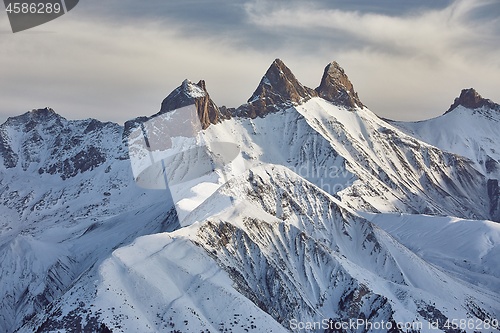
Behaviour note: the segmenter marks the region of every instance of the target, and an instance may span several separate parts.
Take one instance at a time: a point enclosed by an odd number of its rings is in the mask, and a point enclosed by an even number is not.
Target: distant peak
[[[363,108],[364,106],[361,102],[350,81],[344,70],[337,62],[333,61],[325,67],[322,79],[319,87],[315,89],[319,96],[320,97],[333,103],[339,105],[344,106],[350,109],[357,107]]]
[[[31,126],[37,123],[47,123],[53,120],[59,121],[65,118],[57,114],[52,108],[46,107],[45,108],[33,109],[21,115],[13,117],[9,117],[5,123],[6,125],[27,124],[31,124]]]
[[[483,98],[473,87],[468,89],[463,89],[459,97],[455,98],[454,102],[445,114],[449,113],[459,106],[462,106],[469,109],[475,109],[479,108],[486,107],[491,109],[500,110],[500,106],[489,99]]]

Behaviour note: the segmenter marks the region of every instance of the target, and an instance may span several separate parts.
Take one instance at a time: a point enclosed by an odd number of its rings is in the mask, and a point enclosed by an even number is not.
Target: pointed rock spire
[[[333,61],[325,67],[324,73],[319,87],[315,89],[319,97],[329,101],[337,105],[344,106],[349,109],[353,109],[357,107],[363,108],[364,106],[359,99],[357,94],[354,90],[353,86],[348,77],[345,73],[343,68],[341,68],[337,62]]]
[[[275,59],[261,80],[256,90],[246,104],[237,109],[237,114],[254,118],[258,116],[262,117],[267,114],[278,111],[296,104],[304,102],[317,95],[315,91],[302,85],[296,78],[288,67],[279,59]]]
[[[184,80],[181,85],[166,97],[162,102],[160,111],[157,115],[184,107],[190,105],[195,104],[200,121],[203,129],[205,129],[211,124],[215,124],[229,117],[229,115],[221,112],[218,106],[212,101],[206,88],[205,80],[201,80],[195,84],[188,80]]]
[[[470,88],[468,89],[463,89],[459,97],[455,98],[454,102],[445,114],[449,113],[459,106],[462,106],[469,109],[475,109],[485,107],[496,110],[500,111],[500,105],[495,103],[488,99],[483,98],[474,88]]]
[[[264,98],[276,102],[273,104],[282,104],[286,102],[290,102],[299,103],[305,99],[308,99],[315,95],[313,90],[304,86],[299,82],[291,71],[280,59],[275,59],[261,80],[259,85],[251,97],[248,101],[249,103],[260,98]]]

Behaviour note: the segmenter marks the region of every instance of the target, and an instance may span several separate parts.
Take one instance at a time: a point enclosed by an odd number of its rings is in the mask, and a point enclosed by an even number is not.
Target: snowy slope
[[[429,264],[379,228],[342,206],[338,200],[281,166],[268,165],[257,167],[234,178],[216,192],[188,217],[193,223],[172,233],[144,236],[129,246],[118,250],[100,266],[95,295],[77,286],[53,307],[54,314],[40,327],[66,327],[72,313],[85,313],[103,323],[114,332],[154,332],[175,329],[186,332],[226,329],[230,332],[252,331],[280,332],[292,329],[293,320],[312,322],[325,319],[340,322],[363,317],[373,322],[416,322],[426,323],[445,318],[495,318],[500,312],[497,292],[485,292]],[[220,211],[219,202],[230,195],[235,201],[234,205]],[[208,212],[213,212],[207,220],[197,221]]]
[[[371,221],[392,235],[400,242],[427,261],[444,269],[462,279],[483,288],[497,293],[500,288],[500,224],[489,221],[466,220],[450,217],[439,217],[423,215],[391,214],[366,214],[365,216]]]
[[[226,141],[235,143],[242,152],[244,168],[265,163],[284,165],[331,194],[336,194],[353,209],[380,212],[398,211],[412,213],[425,213],[475,218],[490,218],[486,179],[464,158],[444,152],[409,136],[382,120],[365,108],[350,111],[319,98],[313,98],[304,104],[256,119],[234,118],[208,128],[204,134],[207,141]]]
[[[490,178],[500,178],[500,151],[498,148],[498,142],[500,142],[500,112],[486,108],[472,110],[459,106],[451,112],[433,119],[417,122],[392,122],[393,125],[418,138],[443,150],[451,152],[468,158],[472,160],[476,168],[482,173]]]
[[[359,210],[371,210],[377,212],[397,211],[458,216],[476,218],[489,218],[488,191],[486,181],[482,175],[474,169],[466,159],[439,150],[403,133],[381,119],[365,108],[350,112],[320,99],[314,99],[298,107],[299,112],[306,117],[313,128],[327,138],[337,152],[347,160],[347,169],[359,177],[359,181],[339,194],[348,205]]]

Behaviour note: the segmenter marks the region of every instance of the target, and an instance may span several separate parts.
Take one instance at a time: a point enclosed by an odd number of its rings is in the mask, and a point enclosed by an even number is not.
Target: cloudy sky
[[[201,0],[82,0],[70,13],[39,27],[13,35],[5,11],[0,12],[0,122],[31,109],[49,106],[68,119],[91,118],[121,122],[137,116],[156,114],[163,98],[186,78],[195,81],[205,78],[210,95],[218,105],[239,106],[249,98],[268,67],[275,58],[281,58],[291,69],[302,83],[313,88],[318,85],[325,65],[334,59],[345,69],[364,104],[379,115],[400,120],[417,120],[436,116],[444,112],[463,88],[475,87],[483,96],[500,103],[500,0],[490,0]]]

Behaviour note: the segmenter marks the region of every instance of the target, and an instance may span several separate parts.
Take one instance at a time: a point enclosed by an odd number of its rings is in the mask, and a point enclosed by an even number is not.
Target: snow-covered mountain
[[[439,148],[468,158],[474,163],[474,167],[484,175],[487,179],[488,192],[490,200],[490,218],[496,221],[500,221],[500,190],[498,184],[500,177],[500,151],[499,147],[500,137],[500,105],[482,97],[473,88],[462,90],[461,94],[455,100],[446,113],[439,117],[424,121],[408,123],[400,122],[391,122],[396,126],[408,134]]]
[[[499,226],[497,222],[498,184],[495,189],[496,168],[499,158],[493,134],[498,135],[496,104],[479,98],[473,111],[461,96],[446,116],[454,121],[440,142],[431,121],[415,124],[388,122],[376,116],[361,102],[343,69],[335,61],[328,65],[316,90],[303,86],[279,58],[273,62],[248,102],[237,108],[218,107],[211,99],[204,81],[193,83],[186,80],[163,101],[158,114],[136,118],[122,126],[92,120],[68,121],[49,109],[34,110],[0,125],[0,223],[1,275],[0,331],[15,332],[279,332],[300,331],[333,332],[493,332],[500,315]],[[470,122],[461,123],[457,112],[462,108],[479,118],[477,127]],[[455,146],[460,138],[483,149],[484,156]],[[479,155],[496,161],[480,163]]]
[[[11,332],[61,296],[77,279],[123,244],[127,244],[140,235],[166,230],[174,218],[169,218],[168,212],[171,206],[171,200],[163,194],[152,191],[145,191],[135,186],[131,173],[126,146],[122,143],[123,128],[116,124],[100,122],[96,120],[68,121],[49,108],[31,111],[19,117],[11,118],[0,126],[1,147],[0,210],[1,233],[0,238],[1,278],[0,331]],[[139,221],[136,216],[143,216]]]

